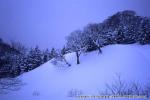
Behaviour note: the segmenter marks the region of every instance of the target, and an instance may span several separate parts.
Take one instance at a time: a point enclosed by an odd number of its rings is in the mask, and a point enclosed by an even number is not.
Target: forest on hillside
[[[0,41],[0,78],[15,77],[32,70],[38,67],[48,61],[52,59],[54,59],[53,65],[54,64],[56,64],[58,60],[59,61],[66,62],[64,63],[68,66],[72,66],[65,60],[64,55],[70,52],[76,52],[77,62],[75,63],[80,64],[80,55],[81,53],[90,52],[96,50],[100,53],[104,52],[100,49],[106,45],[117,44],[129,44],[138,43],[142,45],[146,44],[150,44],[150,18],[137,15],[135,11],[125,10],[127,11],[118,12],[115,14],[109,17],[102,22],[100,23],[91,23],[87,25],[82,29],[73,31],[70,35],[66,37],[66,43],[63,47],[62,49],[51,48],[49,51],[49,49],[41,50],[38,46],[30,48],[30,49],[25,47],[25,46],[20,43],[16,42],[11,42],[11,44],[4,42],[1,38]]]

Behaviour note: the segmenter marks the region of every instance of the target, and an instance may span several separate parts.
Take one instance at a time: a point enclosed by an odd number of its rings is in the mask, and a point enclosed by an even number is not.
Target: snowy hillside
[[[142,84],[148,83],[150,79],[150,73],[149,75],[150,67],[150,55],[149,57],[150,51],[150,46],[148,45],[144,45],[144,46],[136,44],[131,44],[133,45],[110,45],[102,48],[102,54],[98,54],[98,51],[90,52],[91,53],[82,54],[80,58],[81,64],[77,65],[76,64],[76,58],[74,53],[67,54],[66,57],[67,61],[73,66],[66,68],[68,67],[57,67],[53,65],[50,61],[44,64],[36,69],[22,75],[21,78],[24,83],[27,83],[18,91],[10,92],[9,94],[5,94],[5,95],[0,94],[0,100],[13,100],[78,100],[76,99],[82,100],[81,98],[69,97],[69,93],[73,90],[80,92],[84,95],[99,95],[99,91],[105,89],[105,84],[107,83],[111,83],[116,75],[116,74],[120,74],[121,78],[127,81],[137,81]],[[85,99],[85,100],[89,100],[90,99]]]

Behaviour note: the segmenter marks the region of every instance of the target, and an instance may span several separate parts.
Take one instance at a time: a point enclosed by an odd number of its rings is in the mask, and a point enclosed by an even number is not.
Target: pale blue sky
[[[42,48],[49,48],[53,46],[57,47],[61,47],[65,42],[65,36],[66,36],[71,32],[77,29],[83,28],[85,25],[89,23],[100,22],[118,11],[128,10],[132,10],[136,11],[139,15],[146,16],[150,16],[150,10],[149,12],[150,6],[150,0],[0,0],[0,37],[8,41],[9,40],[13,40],[18,41],[24,44],[29,47],[32,46],[38,45]]]

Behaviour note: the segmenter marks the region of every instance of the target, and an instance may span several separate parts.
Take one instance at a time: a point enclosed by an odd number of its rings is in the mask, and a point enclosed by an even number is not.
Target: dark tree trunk
[[[99,53],[102,53],[102,51],[100,47],[98,47]]]
[[[77,63],[78,64],[80,64],[79,56],[79,52],[77,51],[76,51]]]

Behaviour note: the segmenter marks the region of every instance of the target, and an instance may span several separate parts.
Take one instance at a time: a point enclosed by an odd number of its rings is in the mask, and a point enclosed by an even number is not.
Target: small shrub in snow
[[[77,97],[83,95],[83,92],[81,90],[77,89],[72,89],[68,92],[67,96],[70,97]]]
[[[39,96],[40,94],[41,93],[37,90],[34,90],[32,94],[34,96]]]
[[[150,86],[149,84],[145,86],[140,85],[138,82],[134,82],[128,83],[123,80],[122,80],[120,76],[116,76],[118,77],[114,80],[114,82],[110,84],[106,84],[106,89],[105,91],[100,93],[100,94],[105,95],[117,95],[122,96],[127,95],[131,95],[144,96],[149,97],[150,95]]]

